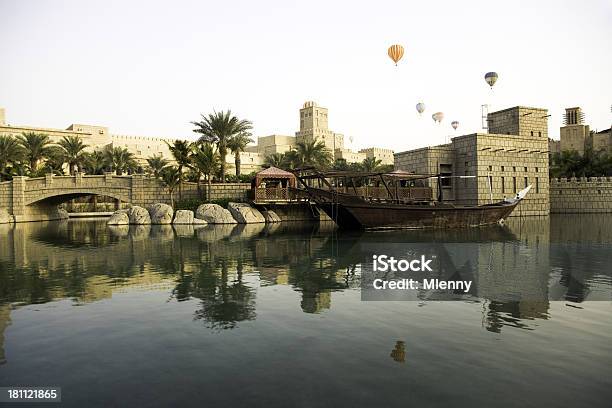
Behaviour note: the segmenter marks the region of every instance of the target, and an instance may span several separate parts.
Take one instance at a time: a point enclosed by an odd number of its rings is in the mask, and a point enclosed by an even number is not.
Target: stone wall
[[[550,180],[550,213],[612,213],[612,177],[593,177],[589,178],[583,177],[578,179],[574,178],[569,179],[563,178]]]
[[[79,173],[73,176],[56,176],[48,175],[44,177],[34,178],[16,176],[12,181],[0,183],[0,208],[4,208],[15,217],[16,222],[29,221],[39,221],[55,219],[59,217],[57,206],[79,197],[85,197],[94,195],[110,197],[119,202],[145,207],[157,202],[167,203],[171,202],[169,191],[159,180],[141,175],[123,176],[118,176],[108,173],[104,175],[88,176]],[[194,199],[204,201],[225,199],[239,201],[247,201],[250,188],[250,183],[213,184],[210,188],[205,184],[201,184],[185,182],[182,186],[182,195],[177,187],[173,192],[175,202],[179,199],[179,195],[186,200]]]
[[[251,187],[250,183],[226,183],[222,184],[212,184],[209,191],[207,184],[202,186],[205,200],[210,201],[226,199],[237,201],[247,201]]]

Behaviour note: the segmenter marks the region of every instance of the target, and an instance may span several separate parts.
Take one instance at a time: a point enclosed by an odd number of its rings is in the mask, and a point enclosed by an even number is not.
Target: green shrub
[[[199,199],[195,199],[191,198],[193,199],[187,199],[177,200],[175,203],[175,210],[191,210],[195,212],[196,211],[198,206],[203,202]]]

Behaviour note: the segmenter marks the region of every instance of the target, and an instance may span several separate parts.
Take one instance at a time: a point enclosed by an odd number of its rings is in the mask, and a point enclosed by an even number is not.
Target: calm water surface
[[[0,225],[0,386],[62,386],[62,406],[84,407],[137,406],[291,406],[546,407],[611,407],[612,395],[612,313],[610,267],[612,260],[612,216],[574,216],[512,220],[504,227],[448,232],[408,232],[342,233],[327,225],[298,225],[207,227],[108,227],[100,220]],[[426,294],[413,301],[361,301],[360,268],[367,246],[411,242],[427,243],[438,249],[441,243],[471,243],[476,249],[465,259],[477,286],[474,292],[456,301],[438,301]],[[516,267],[526,256],[539,266],[536,272]],[[500,262],[515,267],[501,274],[490,266]],[[539,297],[527,300],[519,296],[536,288]]]

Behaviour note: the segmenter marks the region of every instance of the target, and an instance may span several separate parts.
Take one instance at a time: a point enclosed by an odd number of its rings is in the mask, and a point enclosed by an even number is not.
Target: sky
[[[253,121],[255,135],[292,134],[299,129],[299,108],[310,99],[329,109],[329,129],[354,139],[349,148],[386,147],[399,151],[442,143],[449,137],[481,131],[481,104],[490,104],[491,111],[519,105],[548,108],[550,136],[558,139],[564,107],[581,106],[592,129],[608,129],[612,120],[612,4],[609,0],[553,1],[387,1],[291,1],[79,1],[0,0],[0,107],[5,107],[8,124],[64,128],[73,123],[109,126],[111,133],[194,139],[191,122],[214,110],[230,109],[239,117]],[[387,48],[395,43],[404,45],[405,53],[397,68],[387,56]],[[492,91],[484,81],[484,73],[495,70],[500,78]],[[441,124],[435,124],[430,115],[440,110],[446,116]],[[419,102],[426,103],[426,112],[419,117],[414,106]],[[461,122],[456,132],[449,126],[452,120]]]

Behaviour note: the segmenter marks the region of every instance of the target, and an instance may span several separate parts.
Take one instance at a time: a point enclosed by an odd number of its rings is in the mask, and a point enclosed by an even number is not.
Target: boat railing
[[[340,192],[377,200],[383,200],[396,199],[400,201],[427,201],[432,199],[432,188],[428,187],[401,187],[395,188],[391,186],[388,191],[386,187],[374,186],[363,186],[354,188],[350,186],[341,186],[336,188],[338,192]],[[389,195],[389,190],[392,195]]]

